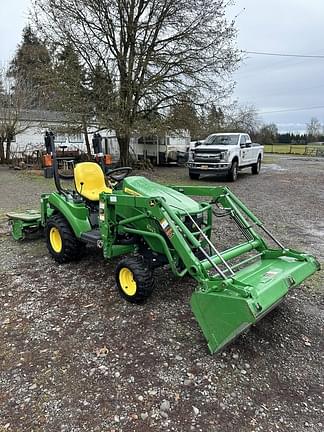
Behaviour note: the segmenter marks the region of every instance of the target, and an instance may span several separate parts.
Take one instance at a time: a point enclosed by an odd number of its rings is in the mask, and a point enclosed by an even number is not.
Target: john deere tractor
[[[56,192],[41,195],[40,213],[9,214],[15,239],[22,239],[31,231],[43,229],[50,255],[60,264],[81,258],[88,244],[101,250],[104,258],[122,257],[115,268],[116,286],[123,298],[132,303],[142,303],[150,296],[154,288],[153,270],[157,267],[168,266],[171,272],[179,278],[189,276],[197,281],[197,287],[191,298],[191,308],[206,338],[211,352],[217,352],[250,326],[258,321],[282,301],[290,289],[296,286],[319,269],[319,264],[313,256],[287,248],[273,236],[260,220],[226,187],[192,186],[164,186],[140,176],[130,176],[132,169],[127,167],[112,170],[106,175],[100,164],[93,162],[80,162],[74,168],[74,190],[69,190],[62,188],[57,165],[54,138],[51,136],[51,144]],[[212,229],[220,227],[225,216],[236,225],[244,240],[233,246],[221,251],[212,240]],[[275,245],[270,248],[265,239],[267,237]],[[204,197],[202,201],[193,200],[193,196]]]

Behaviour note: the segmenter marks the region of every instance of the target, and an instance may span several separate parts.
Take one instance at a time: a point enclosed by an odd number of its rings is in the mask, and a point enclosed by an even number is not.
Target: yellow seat
[[[83,162],[76,165],[74,169],[74,176],[75,186],[78,193],[82,196],[89,200],[94,201],[99,201],[99,195],[101,192],[112,193],[112,189],[108,187],[105,182],[105,178],[103,172],[101,168],[97,163],[91,162]]]

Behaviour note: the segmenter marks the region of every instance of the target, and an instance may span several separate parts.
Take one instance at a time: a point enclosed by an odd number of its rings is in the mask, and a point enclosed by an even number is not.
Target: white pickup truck
[[[189,152],[188,165],[190,179],[199,179],[201,174],[215,174],[220,173],[227,174],[229,180],[234,181],[237,179],[238,171],[244,168],[251,167],[253,174],[259,174],[261,167],[261,162],[263,158],[263,146],[252,142],[250,136],[245,133],[217,133],[209,136],[203,141],[199,141],[191,142]]]

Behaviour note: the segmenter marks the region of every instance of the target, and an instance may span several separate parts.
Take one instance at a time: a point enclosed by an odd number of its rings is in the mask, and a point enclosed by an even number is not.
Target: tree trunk
[[[10,163],[11,149],[11,139],[9,138],[7,138],[6,151],[6,163],[8,164]]]
[[[117,131],[117,139],[119,144],[120,154],[120,166],[128,166],[130,162],[129,152],[130,136],[129,134],[119,134]]]
[[[4,142],[3,138],[0,138],[0,164],[4,164],[5,160],[4,143]]]
[[[92,155],[91,154],[91,149],[90,144],[87,127],[87,124],[84,118],[82,122],[83,129],[83,133],[85,138],[85,142],[87,151],[88,160],[91,160]]]

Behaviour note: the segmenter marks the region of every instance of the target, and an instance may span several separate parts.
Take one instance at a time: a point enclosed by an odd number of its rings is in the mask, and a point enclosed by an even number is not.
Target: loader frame
[[[149,249],[166,257],[169,267],[176,276],[182,277],[188,274],[198,282],[197,290],[193,294],[191,300],[192,310],[207,340],[211,352],[217,352],[250,326],[254,324],[283,300],[289,289],[299,284],[307,277],[319,269],[319,264],[313,256],[286,248],[242,202],[226,187],[168,186],[186,195],[211,198],[208,202],[200,202],[200,210],[196,212],[204,215],[205,222],[201,228],[195,221],[193,212],[184,214],[172,208],[162,199],[158,197],[131,196],[123,194],[101,194],[100,199],[100,227],[104,257],[109,258],[120,254],[113,242],[116,235],[123,233],[143,238]],[[234,220],[247,241],[221,252],[212,244],[211,235],[214,206],[222,209]],[[271,249],[256,229],[260,230],[275,243],[276,249]],[[230,261],[250,252],[256,253],[231,266]],[[190,218],[194,229],[190,230],[183,220],[184,215]],[[137,245],[131,246],[130,251],[139,252]],[[146,228],[137,228],[141,222]],[[134,215],[133,209],[137,210],[140,214]],[[119,214],[123,214],[123,219],[119,220]]]

